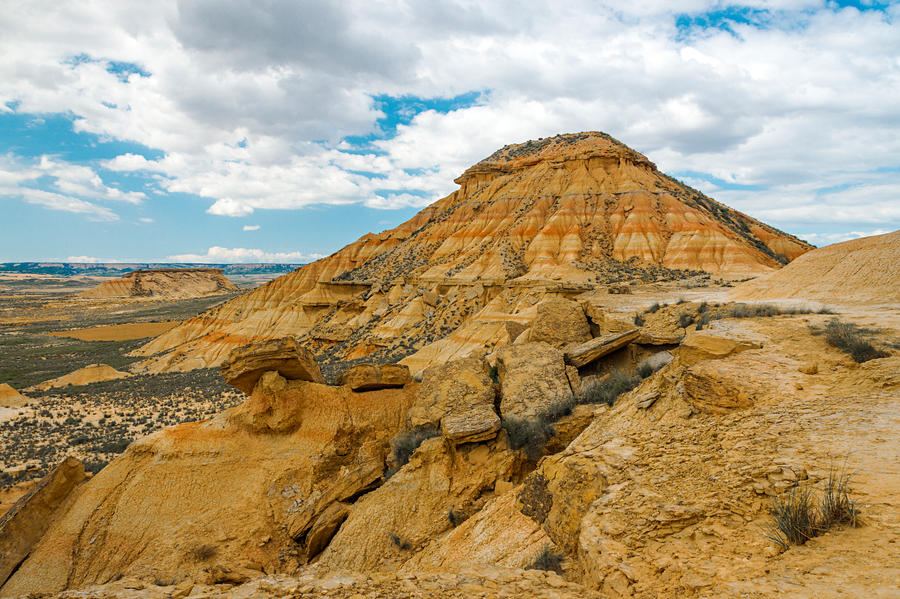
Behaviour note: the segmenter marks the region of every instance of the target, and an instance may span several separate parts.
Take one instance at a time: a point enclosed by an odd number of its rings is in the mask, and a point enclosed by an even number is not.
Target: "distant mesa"
[[[121,279],[104,282],[94,288],[78,293],[79,297],[92,299],[113,298],[142,298],[183,299],[208,296],[239,291],[237,287],[224,276],[221,269],[209,268],[194,268],[188,269],[169,268],[165,269],[139,270],[125,274]]]
[[[283,274],[293,270],[303,264],[275,263],[238,263],[234,264],[194,263],[129,263],[115,262],[107,263],[91,262],[87,263],[71,262],[8,262],[0,264],[0,272],[36,275],[67,276],[120,276],[132,271],[143,270],[155,270],[175,267],[182,268],[220,268],[226,276]]]
[[[837,304],[900,304],[900,230],[891,233],[852,240],[827,246],[807,253],[783,269],[743,284],[734,290],[734,299],[750,300],[799,298]]]
[[[340,250],[181,324],[134,353],[150,358],[137,367],[152,372],[219,366],[233,348],[264,339],[296,335],[325,361],[369,358],[377,354],[380,361],[404,361],[416,374],[427,366],[505,345],[534,318],[533,306],[544,292],[573,294],[603,287],[621,289],[631,282],[670,281],[707,273],[740,279],[772,272],[812,249],[811,245],[726,206],[660,172],[648,158],[603,133],[588,131],[505,146],[455,179],[460,188],[392,230],[364,236]]]

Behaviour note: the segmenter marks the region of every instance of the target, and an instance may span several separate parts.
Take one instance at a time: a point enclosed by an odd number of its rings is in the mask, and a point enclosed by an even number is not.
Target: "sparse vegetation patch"
[[[792,545],[801,545],[813,537],[820,535],[836,525],[845,525],[855,527],[860,525],[859,511],[849,494],[850,475],[845,471],[832,468],[827,479],[824,491],[818,501],[812,488],[807,485],[796,485],[783,495],[774,499],[772,509],[773,522],[764,529],[765,536],[777,544],[782,550],[786,550]]]
[[[564,557],[563,554],[553,552],[550,546],[545,546],[541,552],[526,569],[551,571],[562,574],[562,569],[561,564]]]
[[[826,342],[830,345],[839,349],[851,356],[854,361],[860,363],[888,356],[886,352],[874,346],[869,339],[879,331],[860,327],[852,323],[842,322],[838,317],[829,320],[823,328],[811,328],[813,334],[824,334]]]

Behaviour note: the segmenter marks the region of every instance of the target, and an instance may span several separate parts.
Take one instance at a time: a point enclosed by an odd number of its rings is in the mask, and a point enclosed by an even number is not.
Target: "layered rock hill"
[[[689,302],[668,306],[648,315],[646,327],[679,340],[664,353],[642,341],[646,332],[597,325],[580,304],[556,298],[541,303],[528,341],[504,347],[488,361],[474,356],[427,368],[419,384],[402,368],[370,365],[349,370],[340,386],[324,384],[313,356],[292,338],[268,341],[234,351],[222,372],[229,383],[251,392],[244,403],[204,422],[180,424],[140,439],[85,484],[73,480],[33,506],[24,498],[5,522],[16,532],[14,568],[0,572],[0,597],[14,597],[107,585],[62,596],[203,597],[511,596],[700,597],[837,596],[885,597],[895,595],[900,515],[896,507],[900,378],[898,354],[857,365],[808,329],[829,315],[713,321],[701,330],[679,326],[683,314],[698,315],[709,306]],[[773,498],[800,483],[821,492],[837,459],[853,474],[852,497],[862,499],[864,528],[839,528],[781,554],[765,536]],[[584,400],[592,385],[651,357],[659,369],[609,406]],[[550,442],[536,441],[554,412]],[[0,548],[13,539],[0,529]],[[558,569],[564,579],[534,569]]]
[[[504,147],[456,178],[460,188],[394,229],[365,236],[328,257],[305,266],[262,287],[189,320],[141,348],[136,355],[153,357],[137,367],[152,372],[217,366],[234,347],[266,338],[300,334],[320,358],[340,360],[373,359],[391,361],[410,356],[404,362],[417,373],[427,366],[508,343],[533,317],[533,307],[545,292],[579,292],[599,285],[639,280],[672,280],[700,270],[723,275],[747,276],[770,272],[812,248],[808,244],[729,208],[661,173],[646,157],[603,133],[591,132],[553,137]]]
[[[91,299],[114,298],[140,298],[183,299],[236,292],[240,290],[223,275],[221,269],[207,268],[193,268],[187,269],[167,268],[161,269],[139,270],[127,273],[119,279],[104,282],[96,287],[80,293],[79,297]]]
[[[799,298],[826,302],[856,304],[897,304],[900,300],[900,230],[891,233],[852,240],[827,246],[805,254],[782,270],[765,275],[741,285],[734,290],[733,296],[737,299],[790,299]]]

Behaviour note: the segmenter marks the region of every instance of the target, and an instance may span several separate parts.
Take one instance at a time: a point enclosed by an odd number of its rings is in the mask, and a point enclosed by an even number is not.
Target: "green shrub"
[[[391,532],[390,537],[392,542],[396,547],[402,551],[406,551],[411,549],[411,544],[397,535]]]
[[[618,396],[629,391],[638,385],[642,380],[639,375],[621,370],[616,370],[611,372],[607,378],[589,385],[582,395],[581,403],[590,404],[605,403],[612,406]]]
[[[834,317],[826,323],[824,330],[826,342],[850,355],[858,364],[874,359],[881,358],[887,355],[884,351],[878,349],[865,338],[876,331],[865,329],[851,323],[845,323]]]
[[[711,312],[705,311],[700,313],[696,323],[695,330],[702,330],[706,326],[707,326],[712,319]]]
[[[206,562],[215,556],[218,551],[215,545],[207,544],[202,544],[194,547],[190,553],[194,560],[198,562]]]
[[[448,519],[452,526],[455,527],[465,521],[468,517],[468,515],[462,512],[457,511],[452,508],[448,512]]]
[[[553,552],[549,546],[545,546],[541,552],[526,569],[552,571],[562,574],[561,563],[564,557],[562,554]]]
[[[439,431],[437,427],[429,426],[424,426],[400,432],[392,441],[393,456],[398,468],[407,464],[416,450],[425,440],[435,437],[439,435]]]
[[[533,419],[510,417],[502,419],[502,428],[506,432],[511,448],[515,450],[523,450],[527,457],[533,461],[537,461],[541,456],[544,447],[555,432],[548,418],[544,416],[539,416]]]

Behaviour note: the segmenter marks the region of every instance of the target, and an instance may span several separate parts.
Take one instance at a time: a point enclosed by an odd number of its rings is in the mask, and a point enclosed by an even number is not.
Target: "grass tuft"
[[[553,552],[549,546],[545,546],[541,552],[525,569],[551,571],[562,574],[561,564],[564,557],[562,554]]]
[[[608,377],[598,382],[593,383],[584,391],[581,403],[588,404],[592,404],[605,403],[610,406],[614,404],[617,397],[629,391],[634,388],[643,380],[639,374],[629,373],[623,370],[615,370],[610,373]]]
[[[801,545],[810,539],[825,532],[835,525],[848,525],[854,527],[860,526],[859,510],[849,495],[850,476],[846,471],[831,468],[822,497],[817,502],[811,486],[806,485],[793,487],[782,496],[774,498],[772,510],[773,522],[764,529],[764,535],[778,545],[782,550],[786,550],[792,545]]]
[[[439,435],[438,427],[426,426],[400,432],[391,442],[395,461],[398,469],[407,464],[416,450],[425,440],[435,437]]]

